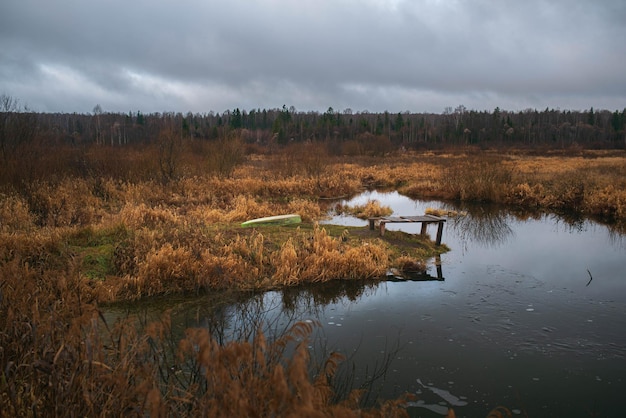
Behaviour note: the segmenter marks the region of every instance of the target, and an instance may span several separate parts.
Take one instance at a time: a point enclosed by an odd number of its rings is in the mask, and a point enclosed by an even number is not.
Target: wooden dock
[[[438,224],[438,228],[435,243],[439,246],[441,243],[444,223],[447,222],[445,218],[432,215],[424,215],[420,216],[402,216],[378,217],[368,218],[370,231],[375,229],[375,225],[378,221],[379,227],[380,235],[384,237],[385,229],[385,225],[388,223],[421,223],[421,234],[425,236],[428,224],[432,224],[434,223]]]

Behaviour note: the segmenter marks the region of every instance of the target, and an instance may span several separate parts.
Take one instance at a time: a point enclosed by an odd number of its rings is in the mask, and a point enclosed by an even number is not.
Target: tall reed
[[[312,375],[308,347],[313,324],[299,322],[288,332],[268,342],[262,332],[257,332],[252,340],[235,341],[221,345],[204,329],[188,329],[184,338],[175,341],[169,316],[141,327],[129,318],[109,323],[88,298],[88,287],[73,268],[64,272],[67,278],[64,282],[51,272],[38,272],[15,259],[1,266],[3,280],[0,289],[0,408],[3,416],[116,416],[127,415],[176,416],[407,416],[400,400],[386,402],[376,408],[364,411],[359,405],[360,392],[354,392],[343,401],[334,402],[332,380],[342,356],[332,354],[318,373]]]

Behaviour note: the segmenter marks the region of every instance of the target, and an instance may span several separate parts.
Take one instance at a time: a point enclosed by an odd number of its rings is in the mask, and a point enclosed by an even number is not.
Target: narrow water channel
[[[422,215],[427,207],[466,211],[467,215],[448,219],[442,241],[452,250],[440,257],[440,278],[433,259],[428,270],[431,280],[385,282],[369,284],[333,283],[316,287],[264,293],[241,302],[216,305],[205,298],[179,303],[174,313],[180,327],[207,326],[222,339],[244,338],[261,321],[269,331],[279,333],[298,320],[312,320],[321,323],[310,348],[320,356],[334,349],[346,354],[351,388],[373,381],[370,397],[394,398],[406,392],[417,395],[408,410],[413,417],[437,417],[445,414],[449,406],[455,409],[456,417],[484,417],[493,408],[502,404],[516,416],[626,417],[626,237],[602,225],[586,220],[569,221],[555,215],[521,215],[485,207],[457,208],[438,202],[413,201],[396,193],[368,192],[344,204],[361,204],[374,199],[394,210],[394,215]],[[327,222],[366,226],[366,221],[338,215]],[[418,233],[418,225],[390,224],[386,228]]]

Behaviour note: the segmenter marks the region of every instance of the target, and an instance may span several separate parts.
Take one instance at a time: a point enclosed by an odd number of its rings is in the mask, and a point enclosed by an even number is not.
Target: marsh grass
[[[623,157],[616,157],[612,155],[605,157],[600,156],[592,159],[581,157],[555,157],[551,158],[543,157],[521,159],[515,164],[519,172],[518,177],[522,177],[525,182],[520,181],[511,191],[505,200],[510,203],[554,209],[564,211],[571,211],[590,216],[610,222],[623,221],[626,214],[626,164]]]
[[[238,288],[267,288],[304,281],[323,281],[335,278],[362,278],[380,274],[385,264],[393,266],[396,255],[386,247],[391,241],[360,241],[339,231],[327,236],[310,229],[290,230],[288,237],[273,230],[253,233],[241,231],[236,224],[248,219],[282,213],[299,213],[307,225],[313,225],[330,209],[325,196],[350,196],[371,184],[400,188],[400,192],[413,197],[423,197],[435,194],[453,199],[486,201],[527,207],[576,212],[615,222],[625,218],[626,187],[624,159],[613,154],[594,158],[561,156],[537,157],[512,153],[504,157],[493,153],[442,154],[403,154],[389,160],[363,158],[347,163],[333,156],[309,163],[315,166],[324,162],[324,170],[308,168],[287,173],[272,169],[273,156],[258,156],[236,166],[226,179],[211,175],[181,177],[164,185],[161,181],[131,181],[102,177],[66,177],[46,182],[34,181],[18,193],[5,193],[0,202],[0,227],[6,254],[24,254],[29,266],[43,268],[76,260],[84,276],[106,282],[92,284],[95,289],[111,298],[136,298],[148,295],[234,286]],[[364,218],[389,214],[391,210],[374,200],[362,206],[335,208]],[[311,158],[304,145],[294,158]],[[184,152],[179,158],[189,164],[194,160]],[[124,233],[110,234],[116,228]],[[94,241],[80,243],[80,239]]]
[[[449,209],[437,208],[427,207],[425,210],[425,214],[437,216],[442,217],[453,217],[466,216],[467,214],[466,212],[462,211],[461,212],[454,210]]]
[[[0,379],[0,404],[3,416],[224,416],[335,416],[383,417],[406,416],[401,400],[385,402],[370,410],[360,407],[361,392],[354,391],[340,401],[334,398],[333,378],[343,356],[331,353],[321,368],[312,371],[308,348],[314,324],[298,322],[286,333],[268,342],[262,332],[257,332],[252,339],[219,344],[206,329],[188,329],[180,340],[173,339],[170,316],[138,327],[129,317],[110,324],[90,305],[74,297],[63,310],[50,299],[39,301],[37,315],[28,314],[29,307],[23,304],[8,310],[7,301],[0,300],[2,310],[10,314],[1,318],[3,331],[0,335],[2,368]],[[8,284],[1,288],[14,305],[26,293]]]
[[[348,214],[361,219],[367,219],[371,217],[379,217],[392,215],[393,211],[389,206],[382,206],[378,200],[368,200],[364,205],[354,205],[350,206],[337,204],[334,209],[336,214]]]
[[[20,170],[2,167],[0,205],[0,410],[7,416],[193,415],[202,414],[246,414],[253,410],[286,415],[317,411],[320,415],[351,416],[400,416],[405,412],[393,401],[367,412],[357,406],[358,393],[335,404],[328,383],[339,359],[332,356],[325,374],[307,375],[306,326],[296,329],[277,347],[261,338],[222,347],[201,331],[192,329],[182,342],[168,338],[167,320],[140,330],[126,323],[104,324],[97,307],[100,303],[215,289],[264,289],[336,280],[380,279],[389,267],[417,269],[421,260],[447,250],[422,237],[388,231],[383,240],[367,229],[316,225],[329,208],[326,198],[350,197],[370,187],[394,188],[410,197],[433,197],[484,201],[551,210],[570,210],[614,223],[626,220],[626,179],[624,154],[581,156],[534,156],[510,153],[504,158],[494,153],[454,153],[402,154],[394,158],[352,158],[349,162],[327,155],[275,171],[275,155],[252,156],[220,174],[203,155],[181,148],[172,177],[162,182],[156,145],[143,150],[100,147],[82,150],[57,148],[41,155],[41,163],[20,178]],[[297,227],[278,227],[260,230],[238,228],[241,220],[292,211],[300,214],[305,222]],[[282,358],[274,353],[290,344],[289,356]],[[373,212],[385,209],[371,206]]]

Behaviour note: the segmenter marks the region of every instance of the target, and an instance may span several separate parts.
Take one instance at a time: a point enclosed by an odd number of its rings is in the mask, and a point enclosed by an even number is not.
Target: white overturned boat
[[[296,214],[287,214],[285,215],[279,215],[259,218],[253,219],[246,221],[241,224],[242,227],[252,227],[256,226],[277,225],[286,225],[300,223],[302,222],[300,215]]]

